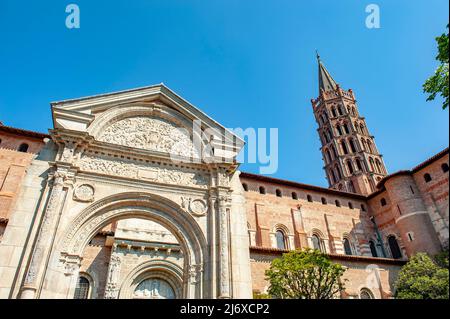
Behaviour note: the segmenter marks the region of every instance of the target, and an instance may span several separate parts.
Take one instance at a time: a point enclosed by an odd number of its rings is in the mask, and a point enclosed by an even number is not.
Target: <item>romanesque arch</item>
[[[207,285],[205,263],[207,244],[201,229],[193,217],[187,214],[175,203],[163,197],[149,193],[132,192],[113,195],[95,202],[80,213],[70,224],[67,230],[62,237],[58,249],[61,255],[62,267],[71,269],[81,260],[84,248],[92,237],[101,229],[115,220],[127,218],[141,218],[156,221],[169,230],[178,240],[182,249],[184,257],[184,262],[182,278],[183,289],[179,296],[187,298],[200,298],[205,297],[202,292],[207,290]],[[73,283],[64,289],[74,290]],[[75,269],[72,275],[78,275]],[[69,291],[68,296],[72,295]]]

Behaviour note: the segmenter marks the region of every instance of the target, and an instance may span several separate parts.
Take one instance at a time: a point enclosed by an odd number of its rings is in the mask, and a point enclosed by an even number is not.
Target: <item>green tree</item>
[[[426,253],[418,253],[413,256],[407,264],[402,267],[395,285],[395,297],[399,299],[449,299],[449,271],[447,268],[439,267]]]
[[[436,38],[438,46],[438,54],[435,58],[441,63],[436,70],[434,75],[427,79],[423,86],[424,92],[429,93],[427,100],[428,101],[434,100],[437,94],[440,93],[444,100],[442,108],[445,109],[448,107],[449,103],[449,36],[448,30],[447,34],[444,33],[440,36]],[[447,24],[447,30],[449,27]]]
[[[344,290],[344,284],[341,278],[345,270],[341,265],[332,263],[328,256],[317,250],[298,250],[283,254],[281,258],[274,259],[271,264],[270,268],[266,271],[266,277],[270,284],[268,291],[269,295],[274,298],[291,299],[330,299],[336,297],[338,293]]]

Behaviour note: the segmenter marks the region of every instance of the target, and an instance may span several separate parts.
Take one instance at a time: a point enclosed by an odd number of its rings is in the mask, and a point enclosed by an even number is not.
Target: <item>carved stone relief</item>
[[[208,187],[209,183],[209,178],[204,174],[186,171],[182,171],[172,168],[163,168],[156,166],[152,167],[151,164],[141,164],[128,161],[115,159],[104,157],[99,157],[86,154],[82,156],[78,166],[83,170],[97,172],[105,174],[137,179],[155,181],[155,182],[187,186],[192,186],[204,188]]]
[[[120,120],[112,124],[104,130],[97,140],[101,141],[131,147],[163,152],[182,156],[198,158],[198,154],[193,145],[189,133],[186,129],[177,127],[166,119],[141,116],[139,117],[132,117]]]
[[[207,202],[201,199],[194,199],[187,197],[183,197],[181,198],[182,202],[181,206],[188,211],[193,215],[198,216],[203,216],[206,214],[207,210]]]
[[[73,197],[74,200],[82,202],[93,202],[94,198],[95,190],[93,186],[89,184],[82,184],[75,188],[74,192]]]

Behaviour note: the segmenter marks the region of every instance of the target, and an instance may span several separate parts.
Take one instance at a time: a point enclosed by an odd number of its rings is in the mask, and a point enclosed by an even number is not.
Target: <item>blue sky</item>
[[[448,21],[448,2],[444,0],[412,1],[368,1],[346,0],[337,1],[231,0],[224,1],[170,0],[94,1],[90,0],[54,1],[34,1],[0,0],[0,120],[8,125],[44,132],[52,126],[49,102],[138,87],[164,82],[170,88],[227,127],[279,127],[279,169],[274,176],[322,186],[327,185],[322,167],[319,141],[309,99],[317,97],[317,65],[314,53],[317,48],[329,71],[343,88],[354,89],[361,114],[365,117],[390,172],[412,167],[447,146],[449,129],[448,112],[440,109],[441,100],[427,102],[420,86],[438,65],[434,59],[437,51],[434,38],[444,32]],[[65,28],[65,7],[72,2],[78,4],[81,11],[81,29]],[[381,11],[381,29],[365,28],[365,7],[372,2],[378,4]],[[244,164],[242,170],[257,172],[257,165]]]

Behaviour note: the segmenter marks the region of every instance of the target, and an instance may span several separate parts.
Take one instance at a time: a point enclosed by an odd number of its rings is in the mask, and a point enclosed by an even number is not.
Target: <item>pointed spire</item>
[[[323,91],[335,90],[337,88],[337,84],[327,70],[323,64],[320,58],[320,56],[316,49],[316,57],[318,62],[319,72],[319,93]]]

